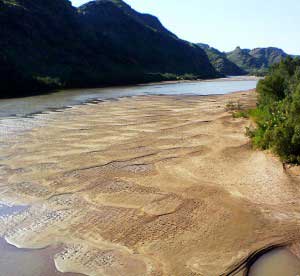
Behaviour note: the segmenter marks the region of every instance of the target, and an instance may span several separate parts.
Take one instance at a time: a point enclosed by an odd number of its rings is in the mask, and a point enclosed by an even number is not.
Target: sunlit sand
[[[298,202],[300,191],[300,181],[296,173],[285,172],[279,160],[268,153],[252,150],[244,129],[252,123],[246,119],[234,119],[226,109],[228,101],[240,102],[244,107],[255,106],[255,93],[251,91],[220,96],[142,96],[77,106],[62,112],[36,115],[32,127],[25,127],[23,132],[10,132],[5,136],[1,136],[0,161],[1,197],[4,202],[31,206],[22,213],[1,218],[0,233],[9,243],[21,248],[41,248],[62,243],[65,248],[54,257],[57,268],[63,272],[77,272],[89,275],[154,275],[184,276],[191,275],[223,275],[244,264],[248,256],[272,245],[293,243],[300,238],[300,208]]]

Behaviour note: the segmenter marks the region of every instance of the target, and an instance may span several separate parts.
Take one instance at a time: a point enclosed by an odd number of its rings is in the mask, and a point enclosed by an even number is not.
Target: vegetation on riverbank
[[[279,63],[274,65],[270,70],[266,78],[260,81],[257,86],[258,100],[258,105],[255,110],[249,111],[249,115],[255,120],[257,127],[253,130],[248,130],[248,134],[252,139],[254,146],[263,149],[270,149],[280,156],[283,162],[300,163],[300,59],[293,59],[289,57]]]

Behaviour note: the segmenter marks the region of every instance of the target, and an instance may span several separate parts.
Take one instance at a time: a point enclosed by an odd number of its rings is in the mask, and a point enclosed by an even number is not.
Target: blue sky
[[[224,51],[228,51],[232,50],[237,46],[244,48],[249,48],[273,46],[282,48],[287,52],[291,54],[300,54],[300,31],[299,22],[300,0],[253,0],[249,1],[237,0],[190,0],[186,1],[166,0],[127,0],[126,2],[139,12],[150,13],[157,16],[166,27],[181,38],[194,42],[203,42]],[[73,5],[77,6],[89,1],[83,0],[72,0]]]

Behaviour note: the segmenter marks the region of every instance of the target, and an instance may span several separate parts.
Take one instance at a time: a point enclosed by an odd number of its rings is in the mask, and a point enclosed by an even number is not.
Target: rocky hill
[[[93,87],[103,85],[125,84],[160,80],[173,79],[179,76],[203,78],[212,78],[218,76],[204,51],[197,46],[178,38],[164,27],[156,17],[146,14],[138,13],[121,0],[96,0],[75,9],[68,0],[0,0],[0,97],[23,96],[59,88],[82,87]]]
[[[218,72],[224,75],[231,76],[235,76],[244,75],[248,73],[233,62],[228,59],[225,53],[221,52],[218,50],[206,44],[200,43],[196,44],[203,49],[206,53],[209,58],[210,61],[215,68],[217,72]]]
[[[198,43],[197,45],[205,51],[208,56],[210,61],[215,68],[217,72],[226,75],[233,75],[231,76],[249,74],[262,75],[266,74],[269,68],[274,64],[280,62],[284,58],[285,58],[289,55],[281,49],[273,47],[249,49],[241,49],[240,47],[236,47],[236,49],[230,52],[225,53],[218,50],[208,45],[209,44]]]
[[[257,48],[252,50],[248,49],[242,49],[238,47],[233,51],[227,53],[227,57],[230,61],[234,63],[244,70],[251,74],[263,74],[267,72],[269,67],[275,63],[277,63],[282,59],[288,56],[284,51],[278,48],[271,47],[265,48]]]

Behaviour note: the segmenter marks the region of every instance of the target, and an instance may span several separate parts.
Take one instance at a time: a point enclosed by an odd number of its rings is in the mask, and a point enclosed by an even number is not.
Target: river
[[[232,77],[232,78],[212,80],[208,81],[199,81],[167,83],[140,85],[121,87],[113,87],[89,89],[64,90],[44,95],[21,98],[0,100],[0,117],[22,117],[32,114],[79,104],[89,101],[96,100],[101,100],[114,99],[122,97],[145,95],[202,95],[225,94],[237,91],[242,91],[255,88],[257,83],[257,79],[250,77]]]

